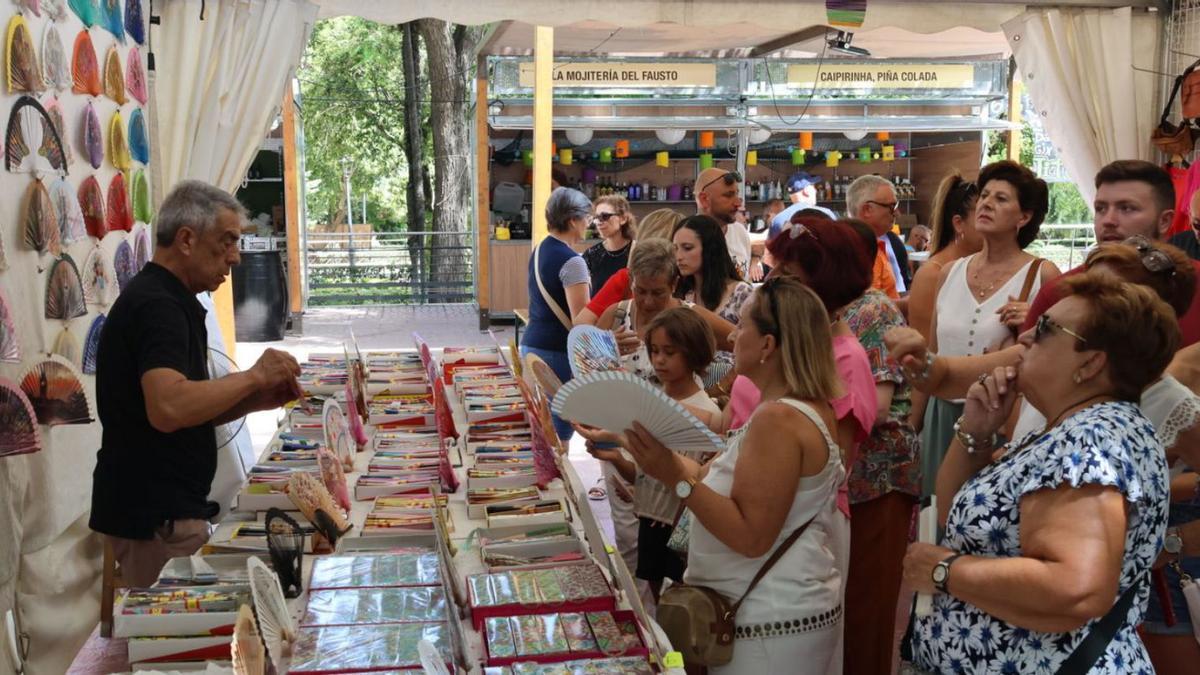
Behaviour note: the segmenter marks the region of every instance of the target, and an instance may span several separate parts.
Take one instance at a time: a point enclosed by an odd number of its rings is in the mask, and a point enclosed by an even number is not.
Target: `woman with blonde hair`
[[[601,289],[609,278],[627,264],[632,243],[635,237],[636,220],[626,199],[618,195],[607,195],[597,199],[594,204],[592,223],[602,240],[588,249],[582,254],[591,276],[591,288],[593,295]]]

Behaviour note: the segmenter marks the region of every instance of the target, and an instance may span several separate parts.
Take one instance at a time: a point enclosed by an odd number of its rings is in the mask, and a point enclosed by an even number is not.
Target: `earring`
[[[1077,373],[1076,372],[1073,376],[1073,380],[1076,385],[1077,383],[1077,385],[1082,383],[1082,377]]]
[[[765,364],[765,357],[761,357],[759,363],[761,364]]]

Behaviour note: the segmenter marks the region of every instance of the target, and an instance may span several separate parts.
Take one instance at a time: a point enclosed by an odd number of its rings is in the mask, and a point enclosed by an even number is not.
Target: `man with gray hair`
[[[167,196],[159,210],[154,258],[131,280],[114,303],[103,328],[97,354],[96,392],[98,411],[103,430],[94,473],[90,528],[108,537],[125,581],[132,587],[150,587],[169,558],[193,554],[208,540],[208,521],[219,512],[218,504],[207,499],[218,461],[214,426],[256,411],[275,408],[301,395],[298,363],[286,353],[269,348],[249,370],[210,380],[205,313],[195,294],[217,289],[240,259],[238,247],[245,210],[231,195],[201,181],[183,181]]]
[[[877,175],[863,175],[852,182],[847,191],[847,211],[849,216],[862,221],[873,230],[879,241],[879,255],[884,257],[894,278],[896,294],[905,294],[911,282],[911,274],[904,242],[892,230],[899,203],[892,182]]]

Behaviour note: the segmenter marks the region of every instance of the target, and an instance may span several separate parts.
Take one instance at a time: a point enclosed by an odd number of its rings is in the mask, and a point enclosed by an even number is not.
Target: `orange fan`
[[[105,95],[123,106],[128,100],[125,89],[125,80],[118,50],[114,44],[107,52],[104,70],[104,87]]]
[[[48,252],[56,256],[61,252],[61,241],[56,214],[48,191],[42,181],[34,180],[26,190],[21,219],[25,245],[40,253]]]
[[[98,239],[103,239],[109,230],[105,215],[105,206],[102,191],[95,176],[90,176],[83,181],[78,190],[78,198],[88,234]]]
[[[87,424],[93,421],[86,395],[77,370],[69,363],[56,355],[34,365],[20,380],[20,389],[28,397],[39,425]]]
[[[38,93],[44,89],[32,37],[24,17],[17,13],[9,22],[6,38],[7,84],[9,93],[22,92]]]
[[[123,174],[117,172],[110,183],[107,194],[107,215],[106,219],[108,231],[120,230],[131,231],[134,223],[133,217],[130,208],[128,192]]]
[[[94,47],[87,31],[83,30],[77,36],[74,43],[72,59],[73,92],[79,94],[101,95],[102,91],[98,61]]]

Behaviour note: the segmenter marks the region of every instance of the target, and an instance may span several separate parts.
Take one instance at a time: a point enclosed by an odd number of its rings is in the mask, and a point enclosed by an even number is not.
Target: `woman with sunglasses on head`
[[[914,620],[911,643],[916,666],[927,671],[1121,673],[1154,671],[1136,629],[1151,591],[1145,580],[1157,557],[1167,524],[1168,475],[1162,448],[1153,426],[1136,405],[1142,390],[1164,372],[1180,340],[1173,310],[1150,289],[1091,271],[1060,284],[1067,294],[1019,338],[1026,350],[1018,364],[983,375],[968,389],[963,413],[937,477],[939,520],[945,534],[940,545],[912,543],[904,560],[905,582],[916,591],[933,595],[933,612]],[[1048,420],[1045,426],[1001,447],[998,436],[1020,394]]]
[[[626,266],[635,234],[636,220],[626,199],[618,195],[609,195],[598,198],[595,202],[592,222],[602,240],[585,251],[582,255],[591,275],[591,291],[593,295],[601,289],[612,275]]]

